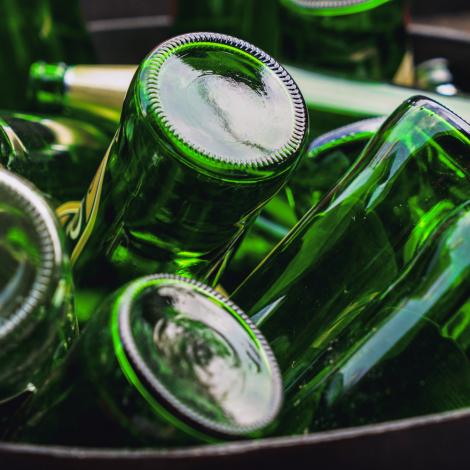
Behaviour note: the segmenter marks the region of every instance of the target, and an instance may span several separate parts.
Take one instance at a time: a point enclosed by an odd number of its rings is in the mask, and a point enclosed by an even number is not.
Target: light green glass
[[[85,31],[81,17],[79,2],[75,0],[69,0],[65,2],[61,0],[0,0],[0,8],[2,15],[0,22],[0,41],[2,45],[0,56],[0,81],[5,91],[0,98],[0,106],[16,110],[25,108],[26,102],[26,91],[29,66],[36,60],[80,62],[93,63],[93,53],[90,40]]]
[[[405,58],[406,53],[405,12],[405,1],[401,0],[280,0],[280,56],[286,62],[345,76],[351,78],[373,80],[392,80],[396,75]]]
[[[48,112],[59,109],[72,115],[100,122],[106,121],[106,127],[115,129],[119,120],[122,103],[133,75],[136,69],[136,65],[120,66],[113,65],[79,66],[69,66],[53,64],[39,64],[32,67],[30,73],[30,93],[33,101],[41,112]],[[411,96],[419,94],[419,89],[370,81],[352,80],[303,68],[290,64],[285,67],[296,82],[306,102],[310,117],[311,138],[315,138],[326,132],[362,119],[389,115],[394,109]],[[466,120],[470,120],[470,100],[465,96],[457,96],[447,97],[426,91],[426,95],[452,109]]]
[[[298,163],[306,139],[307,115],[302,96],[286,71],[270,57],[250,44],[232,37],[209,33],[197,33],[177,37],[162,44],[149,54],[137,71],[126,97],[119,129],[86,194],[79,209],[68,203],[57,210],[73,248],[71,258],[81,278],[91,285],[117,285],[138,275],[164,271],[216,281],[234,247],[261,209],[281,188]]]
[[[59,116],[52,117],[29,114],[12,113],[2,112],[0,116],[0,165],[34,183],[37,188],[57,202],[80,199],[94,174],[109,143],[109,138],[93,126],[84,122]]]
[[[297,217],[297,221],[312,207],[316,206],[328,193],[356,161],[359,156],[366,146],[372,139],[385,121],[382,117],[358,121],[326,133],[317,138],[310,144],[307,154],[290,180],[287,189],[287,197]]]
[[[72,117],[91,122],[111,136],[114,134],[119,124],[123,102],[137,67],[133,65],[67,65],[63,63],[48,63],[40,61],[31,65],[29,73],[28,95],[30,107],[40,112],[55,113],[63,113]]]
[[[59,226],[50,208],[37,191],[23,180],[4,170],[0,171],[0,432],[4,421],[29,394],[33,393],[41,386],[52,369],[56,367],[77,333],[75,317],[72,312],[70,271]]]
[[[384,118],[371,118],[350,124],[320,136],[311,143],[306,154],[284,188],[265,207],[243,239],[220,282],[224,289],[228,292],[232,292],[242,281],[288,232],[301,218],[307,211],[319,203],[354,163],[366,145],[372,138],[384,122]]]
[[[90,322],[65,364],[54,372],[47,385],[22,412],[10,429],[10,438],[29,442],[95,446],[132,446],[136,445],[169,446],[216,442],[229,439],[261,436],[269,431],[281,405],[282,390],[279,372],[271,350],[262,336],[239,308],[215,291],[199,282],[170,275],[155,275],[133,281],[108,298]]]
[[[333,356],[338,346],[339,362],[344,346],[335,343],[355,329],[354,342],[345,341],[344,347],[359,348],[370,328],[355,327],[370,306],[384,295],[391,286],[408,273],[421,251],[431,239],[439,235],[443,223],[456,208],[470,200],[470,162],[469,158],[470,129],[467,123],[446,108],[427,98],[416,97],[406,102],[392,114],[355,164],[326,198],[306,214],[290,232],[258,266],[235,292],[233,298],[253,316],[270,343],[279,360],[289,403],[294,404],[293,397],[306,387],[305,394],[309,394],[310,380],[320,380],[320,375],[327,372],[329,365],[321,357],[329,347]],[[316,422],[317,408],[313,408],[301,426],[297,427],[293,419],[290,432],[302,432],[307,428],[351,425],[374,419],[369,415],[337,413],[322,424]],[[338,400],[347,400],[347,395],[340,397],[342,387],[338,386]],[[413,407],[410,402],[402,407],[412,413]],[[399,346],[388,354],[399,354]],[[309,370],[318,372],[312,379]],[[403,401],[408,395],[404,393],[399,397]],[[375,420],[383,419],[378,412]],[[299,407],[305,415],[308,409]],[[454,310],[441,312],[450,315]]]

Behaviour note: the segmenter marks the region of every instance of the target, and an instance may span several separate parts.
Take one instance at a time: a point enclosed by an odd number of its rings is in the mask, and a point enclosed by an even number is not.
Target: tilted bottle
[[[304,157],[284,188],[265,207],[248,231],[234,255],[227,270],[221,278],[220,283],[227,292],[232,292],[242,281],[289,231],[311,207],[315,206],[327,194],[354,163],[366,145],[372,138],[383,123],[385,119],[380,117],[355,122],[320,136],[311,143]]]
[[[184,445],[246,437],[255,437],[269,431],[282,403],[282,387],[276,362],[267,343],[243,312],[234,304],[210,288],[196,281],[172,275],[155,275],[135,280],[112,295],[93,317],[63,366],[54,371],[45,388],[25,408],[10,429],[10,439],[41,443],[111,446],[154,445],[161,446]]]
[[[470,161],[468,157],[470,129],[467,123],[446,108],[426,98],[416,97],[404,103],[385,123],[356,163],[326,198],[306,214],[290,232],[247,278],[232,296],[254,318],[269,341],[279,360],[286,390],[292,390],[302,385],[302,378],[318,357],[317,342],[324,344],[341,332],[360,316],[362,311],[408,270],[410,264],[426,241],[453,210],[470,199]]]
[[[286,434],[315,430],[361,425],[447,411],[470,406],[470,350],[468,321],[470,312],[470,202],[459,207],[434,229],[404,270],[388,288],[357,314],[354,310],[350,312],[350,320],[330,334],[317,338],[308,352],[298,358],[292,374],[286,371],[285,380],[291,384],[286,397],[287,404],[280,419],[280,427]],[[302,363],[305,368],[301,376],[298,372]],[[297,383],[291,381],[292,376],[297,376]]]
[[[87,282],[116,284],[136,276],[162,270],[207,279],[216,279],[233,248],[265,203],[279,191],[298,162],[306,138],[307,115],[302,96],[286,71],[270,57],[250,44],[232,37],[209,33],[197,33],[180,36],[163,43],[150,53],[139,68],[128,91],[119,128],[78,211],[76,204],[66,204],[57,209],[73,248],[71,259]],[[91,260],[94,265],[93,273],[83,267]]]
[[[26,106],[26,94],[28,71],[31,64],[39,59],[51,61],[68,61],[74,63],[93,63],[93,52],[90,40],[86,34],[80,12],[79,2],[75,0],[64,2],[60,0],[1,0],[0,5],[2,13],[0,33],[2,48],[0,55],[0,82],[8,92],[4,92],[0,98],[0,106],[15,110],[22,109]]]
[[[81,65],[47,64],[41,63],[30,68],[30,96],[37,110],[41,112],[62,111],[72,116],[77,116],[91,120],[114,131],[118,123],[123,100],[136,69],[135,65],[122,66],[110,65]],[[285,67],[298,86],[305,100],[310,116],[310,134],[313,139],[324,133],[359,120],[373,117],[388,116],[394,109],[411,96],[419,94],[421,90],[408,87],[370,81],[354,80],[310,70],[289,64]],[[452,109],[466,120],[470,120],[470,101],[465,95],[448,97],[426,91],[426,95]]]
[[[12,113],[2,112],[0,116],[0,165],[34,183],[37,188],[58,202],[62,202],[74,199],[78,199],[82,196],[95,172],[108,145],[110,139],[103,133],[93,126],[84,122],[59,116],[52,117],[29,114]]]
[[[350,78],[373,80],[391,80],[403,75],[401,67],[409,67],[408,84],[412,84],[412,60],[407,54],[405,23],[405,0],[280,0],[280,56],[285,62],[341,75]]]
[[[298,220],[312,207],[317,205],[335,185],[355,162],[366,146],[372,139],[385,121],[385,117],[378,117],[358,121],[321,135],[312,141],[304,158],[286,188],[290,193],[288,197]]]
[[[114,134],[119,124],[124,98],[137,69],[136,65],[67,65],[63,63],[47,63],[40,61],[31,65],[29,73],[28,95],[31,107],[41,112],[63,113],[68,115],[92,122],[110,134]]]
[[[76,335],[76,323],[71,306],[71,278],[60,229],[52,211],[34,187],[7,171],[0,169],[0,371],[0,425],[23,399],[42,385],[52,368],[56,367]]]

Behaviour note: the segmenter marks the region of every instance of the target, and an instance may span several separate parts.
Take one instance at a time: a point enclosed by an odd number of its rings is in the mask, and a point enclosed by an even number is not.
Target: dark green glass
[[[58,202],[62,202],[81,198],[94,174],[109,143],[109,138],[90,124],[59,116],[50,117],[29,114],[11,113],[2,112],[0,116],[0,165],[13,172],[33,182],[37,188]]]
[[[308,212],[290,232],[258,266],[235,292],[233,298],[253,316],[270,343],[279,360],[286,390],[297,390],[304,385],[303,378],[320,354],[316,344],[327,344],[359,318],[364,310],[406,272],[426,241],[453,210],[470,199],[470,162],[469,158],[470,129],[467,123],[446,108],[427,98],[416,97],[407,101],[391,115],[354,165],[327,197]]]
[[[171,30],[174,35],[182,34],[193,31],[216,31],[220,33],[231,35],[248,39],[244,33],[246,14],[253,2],[244,0],[200,0],[196,1],[188,0],[176,0],[173,5],[172,11],[174,18]]]
[[[33,187],[11,173],[0,169],[0,425],[23,399],[42,385],[52,368],[56,367],[76,335],[76,323],[71,306],[71,279],[68,262],[64,252],[60,229],[52,212],[45,201]]]
[[[281,381],[276,362],[266,341],[240,309],[217,292],[199,282],[171,275],[155,275],[135,280],[111,296],[92,319],[63,366],[55,371],[44,389],[24,409],[10,432],[10,438],[29,442],[95,446],[128,446],[139,445],[168,446],[215,442],[228,439],[259,436],[268,431],[279,410],[282,399]]]
[[[401,0],[280,0],[280,56],[286,62],[341,75],[351,78],[374,80],[392,80],[397,74],[406,56],[405,1]]]
[[[281,188],[297,164],[306,138],[307,116],[302,96],[286,71],[271,58],[255,47],[233,37],[208,33],[197,33],[178,37],[163,43],[149,54],[137,71],[126,97],[119,129],[78,210],[70,203],[57,209],[73,248],[71,258],[82,279],[91,285],[117,285],[138,275],[164,270],[168,272],[216,280],[233,248],[261,209]]]
[[[0,0],[0,8],[2,15],[0,22],[0,41],[2,45],[0,56],[0,82],[7,92],[2,93],[0,100],[0,106],[16,110],[25,107],[28,70],[30,65],[37,60],[57,61],[62,60],[74,63],[93,63],[93,53],[90,40],[85,32],[80,13],[80,8],[78,0],[69,0],[65,2],[61,0]]]
[[[180,34],[192,31],[214,31],[239,37],[256,45],[271,55],[277,57],[279,37],[278,15],[279,5],[279,0],[175,0],[171,12],[173,16],[173,23],[170,29],[174,34]]]
[[[220,282],[227,292],[232,292],[242,281],[289,231],[311,207],[316,206],[327,194],[354,163],[366,145],[372,138],[384,122],[384,118],[372,118],[353,123],[320,136],[310,144],[308,151],[284,188],[265,207],[243,239]]]

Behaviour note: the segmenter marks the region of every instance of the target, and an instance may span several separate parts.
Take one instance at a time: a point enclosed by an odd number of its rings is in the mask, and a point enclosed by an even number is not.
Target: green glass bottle
[[[352,310],[350,322],[328,335],[318,337],[309,350],[299,357],[292,373],[286,372],[285,379],[290,386],[286,393],[286,406],[280,419],[280,428],[287,434],[368,424],[452,410],[470,406],[470,344],[469,340],[470,290],[470,202],[459,207],[439,224],[419,249],[407,267],[390,286],[357,315]],[[302,375],[298,371],[301,363],[305,366]],[[290,381],[295,374],[297,381]]]
[[[312,207],[317,205],[328,193],[356,161],[363,150],[372,139],[385,121],[382,117],[357,121],[324,134],[312,141],[305,157],[292,177],[284,191],[289,191],[288,199],[297,217],[297,221]]]
[[[257,267],[234,293],[233,298],[254,318],[269,341],[280,363],[286,390],[294,387],[317,357],[316,343],[327,341],[350,325],[377,298],[405,273],[426,241],[453,210],[470,199],[470,163],[468,159],[470,128],[468,124],[448,109],[425,97],[416,97],[407,101],[392,114],[355,164],[323,201],[309,211],[290,232]]]
[[[279,191],[299,161],[307,133],[307,114],[301,94],[287,72],[270,57],[250,44],[229,36],[209,33],[197,33],[180,36],[163,43],[149,54],[137,71],[126,97],[119,129],[101,164],[79,209],[73,204],[66,204],[57,209],[73,248],[71,257],[77,272],[91,284],[117,285],[140,274],[164,271],[207,279],[216,280],[233,248],[264,205]],[[91,260],[94,270],[84,268]]]
[[[226,292],[232,292],[257,265],[289,231],[311,207],[316,206],[327,194],[354,163],[366,145],[372,138],[384,122],[384,118],[369,118],[334,130],[319,137],[310,144],[308,151],[284,188],[268,203],[247,232],[220,281]]]
[[[0,32],[0,39],[2,46],[0,57],[0,82],[8,92],[2,93],[0,104],[1,108],[22,109],[26,106],[26,93],[28,73],[28,69],[33,62],[38,60],[57,61],[61,60],[76,63],[93,63],[93,52],[90,40],[87,35],[81,18],[79,2],[75,0],[64,2],[60,0],[0,0],[0,6],[2,13]]]
[[[266,341],[240,309],[217,292],[199,282],[172,275],[155,275],[135,280],[109,297],[88,325],[62,368],[55,370],[46,387],[23,409],[22,414],[10,430],[10,438],[29,442],[95,446],[126,446],[141,445],[164,446],[185,445],[247,437],[256,437],[268,432],[279,410],[282,399],[282,388],[277,364]]]
[[[12,113],[2,112],[0,116],[0,165],[9,170],[31,181],[39,189],[57,202],[80,199],[85,191],[98,166],[110,140],[106,135],[91,125],[84,122],[59,116],[52,117],[29,114]]]
[[[352,78],[374,80],[392,80],[400,71],[401,65],[410,59],[405,59],[407,50],[405,26],[405,0],[281,0],[280,12],[281,18],[279,22],[281,51],[280,56],[287,62]],[[413,78],[410,74],[410,85]]]
[[[71,66],[39,63],[30,69],[30,97],[39,112],[48,112],[60,110],[67,114],[89,120],[114,132],[118,123],[123,100],[136,69],[136,65],[120,66],[111,65]],[[310,136],[314,138],[339,127],[364,119],[389,115],[394,109],[411,96],[422,93],[419,89],[385,83],[352,80],[303,68],[290,64],[285,67],[298,86],[306,102],[310,117]],[[466,120],[470,120],[470,101],[464,96],[447,97],[426,91],[426,95],[452,109]]]
[[[76,323],[71,306],[71,279],[68,262],[64,250],[60,229],[51,209],[37,191],[23,180],[4,170],[0,170],[0,395],[0,425],[23,399],[42,385],[52,368],[56,367],[76,335]]]
[[[113,136],[119,124],[123,102],[137,67],[133,65],[67,65],[63,63],[48,63],[40,61],[31,65],[29,75],[28,95],[30,106],[35,110],[48,113],[60,113],[91,122]]]

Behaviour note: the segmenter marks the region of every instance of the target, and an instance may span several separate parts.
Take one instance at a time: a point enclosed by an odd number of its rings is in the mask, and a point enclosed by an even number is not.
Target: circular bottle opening
[[[156,275],[136,281],[127,288],[120,299],[118,316],[120,340],[123,346],[126,358],[139,380],[155,400],[172,416],[171,421],[178,428],[190,433],[195,432],[211,437],[229,437],[246,435],[263,429],[273,421],[279,410],[282,399],[282,388],[278,367],[270,348],[261,334],[241,310],[234,304],[209,287],[195,281],[172,275]]]
[[[62,255],[60,242],[52,213],[47,204],[37,192],[21,179],[6,171],[0,170],[0,334],[0,340],[19,330],[24,321],[33,320],[31,316],[42,303],[46,301],[53,275]]]
[[[209,164],[215,167],[242,168],[263,168],[289,161],[300,150],[306,131],[307,116],[304,102],[299,90],[291,77],[275,60],[251,44],[229,36],[210,33],[194,33],[180,36],[165,42],[152,52],[142,66],[139,75],[143,82],[140,92],[141,105],[153,117],[153,121],[177,151],[193,164]]]

